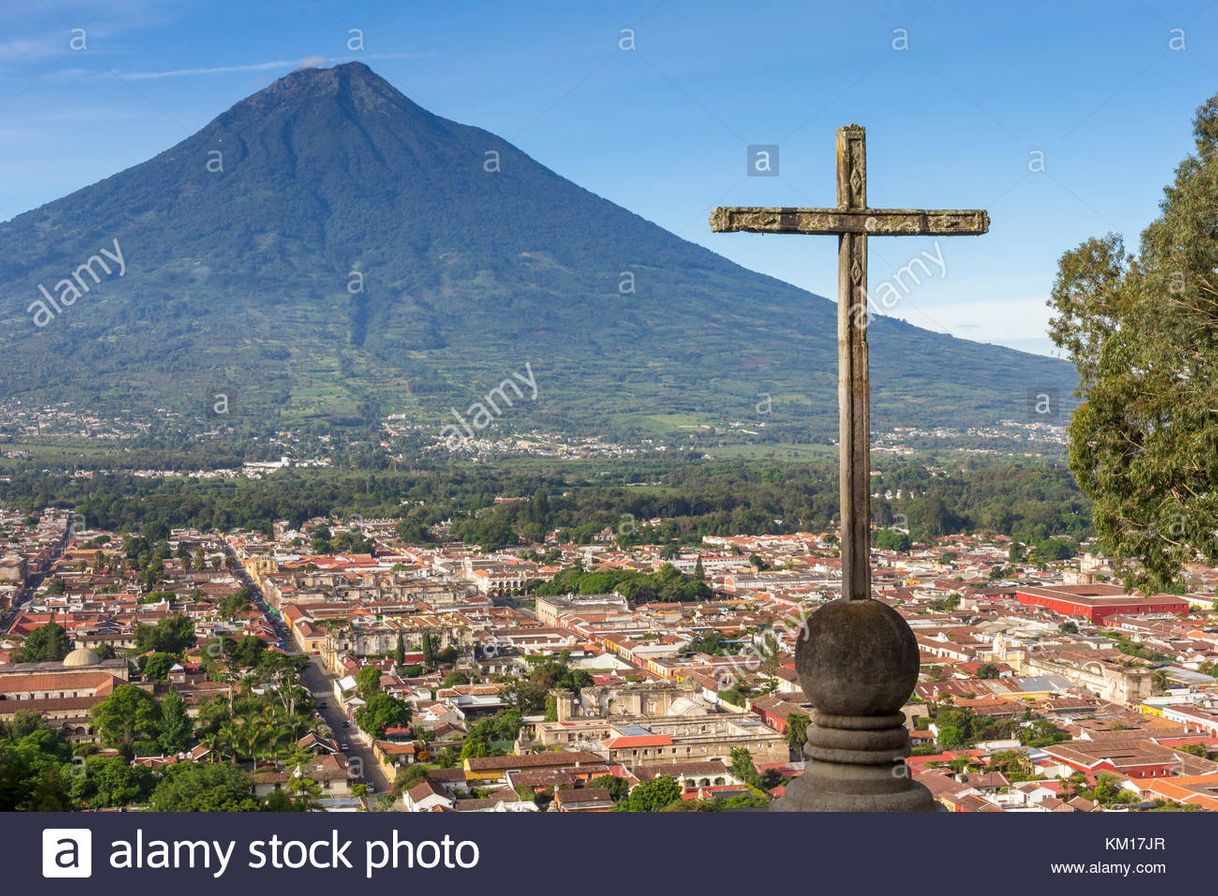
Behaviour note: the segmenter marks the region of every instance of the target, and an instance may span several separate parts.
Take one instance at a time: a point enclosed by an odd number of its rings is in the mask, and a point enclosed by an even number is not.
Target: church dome
[[[683,696],[673,700],[669,710],[669,715],[676,716],[706,715],[707,711],[705,707],[700,705],[687,697]]]
[[[82,667],[97,665],[101,662],[100,658],[97,653],[90,649],[86,648],[78,648],[71,651],[63,660],[63,666],[67,668]]]

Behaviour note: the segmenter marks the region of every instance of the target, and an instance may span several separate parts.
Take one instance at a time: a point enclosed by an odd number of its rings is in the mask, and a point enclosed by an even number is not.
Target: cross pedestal
[[[910,627],[895,610],[871,597],[870,544],[870,440],[867,323],[867,236],[936,235],[979,235],[988,231],[988,214],[980,210],[875,209],[867,207],[865,131],[852,124],[837,131],[837,204],[836,208],[715,208],[710,220],[713,231],[837,235],[839,240],[838,326],[842,597],[813,612],[796,647],[796,666],[802,688],[815,709],[805,747],[807,769],[771,807],[780,811],[932,811],[937,807],[927,788],[911,781],[905,761],[910,749],[901,709],[917,684],[920,652]]]

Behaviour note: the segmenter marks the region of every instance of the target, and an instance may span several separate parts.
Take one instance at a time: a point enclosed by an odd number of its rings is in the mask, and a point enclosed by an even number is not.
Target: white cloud
[[[7,64],[15,64],[36,62],[62,55],[68,51],[67,36],[43,36],[14,38],[0,42],[0,60]]]
[[[1043,295],[915,304],[914,299],[906,298],[893,309],[892,315],[906,320],[915,325],[949,333],[962,339],[1003,345],[1040,354],[1051,354],[1055,349],[1047,335],[1048,324],[1052,313]]]
[[[391,53],[387,54],[366,54],[359,57],[341,57],[310,56],[295,60],[277,60],[226,66],[198,67],[156,71],[128,72],[114,70],[103,73],[101,77],[122,80],[155,80],[169,78],[209,76],[282,69],[292,69],[321,66],[353,61],[419,58],[424,58],[432,54],[420,53]]]

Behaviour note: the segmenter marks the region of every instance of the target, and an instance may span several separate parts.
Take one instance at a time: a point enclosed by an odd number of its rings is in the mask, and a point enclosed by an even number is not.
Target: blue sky
[[[0,7],[0,218],[4,220],[144,160],[184,138],[235,102],[302,64],[364,60],[408,96],[438,114],[497,132],[567,178],[741,264],[826,295],[834,295],[836,255],[832,238],[712,235],[705,220],[712,205],[832,205],[834,129],[854,121],[869,129],[869,199],[872,206],[987,208],[993,224],[987,237],[932,240],[871,239],[871,288],[925,249],[945,261],[888,312],[912,323],[967,338],[1048,353],[1046,300],[1061,252],[1091,236],[1117,230],[1132,241],[1155,215],[1163,186],[1191,145],[1192,111],[1218,88],[1218,2],[1085,0],[1008,3],[779,0],[531,0],[500,2],[403,0],[264,2],[224,0],[32,0]],[[778,144],[778,176],[747,177],[748,145]]]

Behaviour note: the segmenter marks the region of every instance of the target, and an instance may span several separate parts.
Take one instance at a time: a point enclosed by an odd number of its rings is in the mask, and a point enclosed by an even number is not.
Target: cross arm
[[[710,218],[712,232],[792,233],[803,234],[834,234],[853,233],[875,235],[981,235],[989,230],[989,216],[984,210],[844,209],[826,208],[717,207]]]

